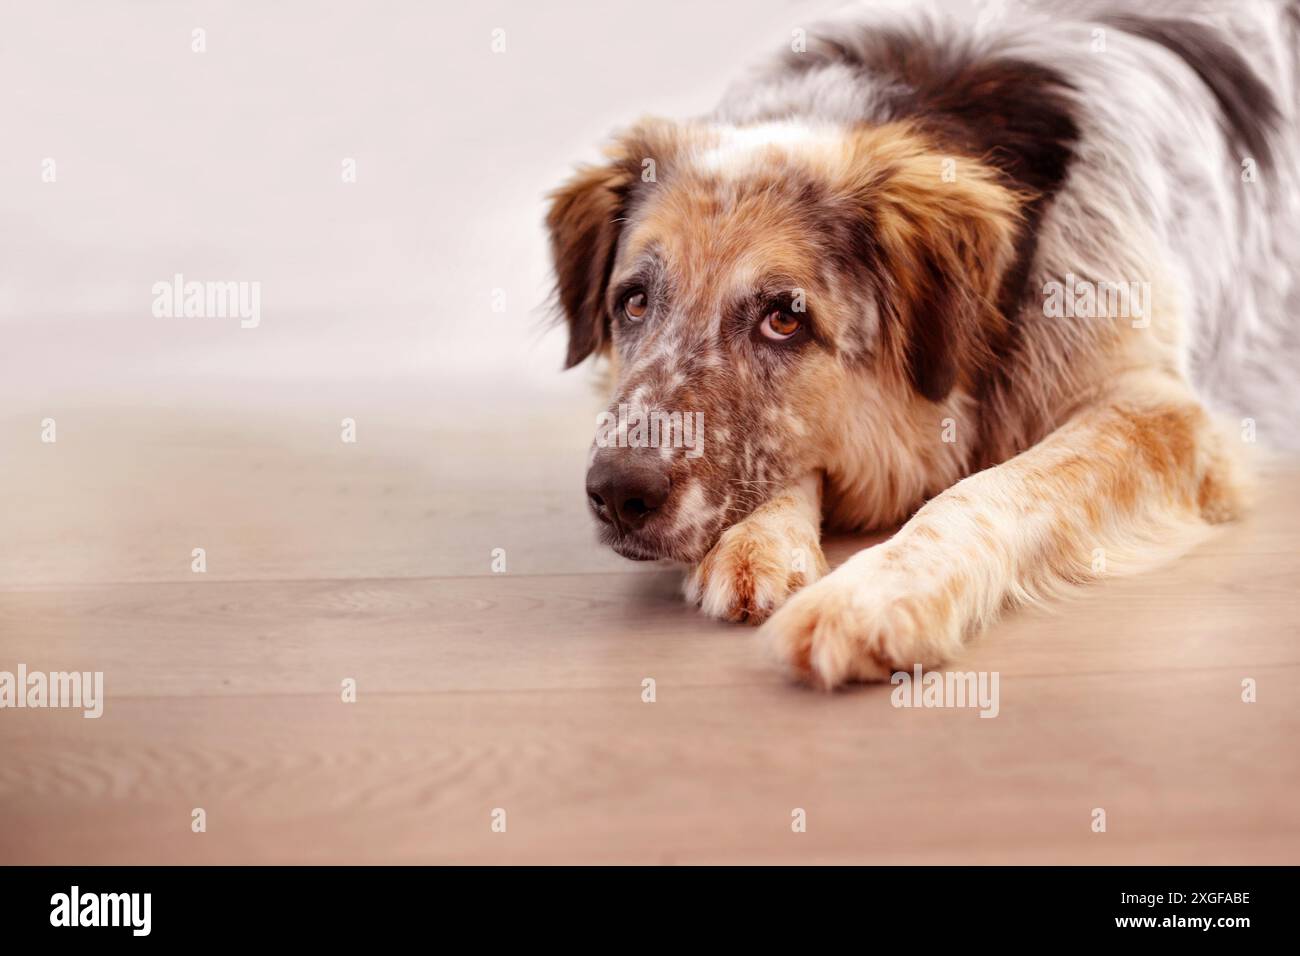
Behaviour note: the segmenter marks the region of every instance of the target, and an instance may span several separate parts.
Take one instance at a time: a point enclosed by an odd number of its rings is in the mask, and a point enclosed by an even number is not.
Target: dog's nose
[[[622,532],[637,530],[668,500],[671,484],[668,470],[657,455],[638,454],[629,449],[610,448],[599,453],[587,472],[586,487],[592,506],[601,520],[615,525]]]

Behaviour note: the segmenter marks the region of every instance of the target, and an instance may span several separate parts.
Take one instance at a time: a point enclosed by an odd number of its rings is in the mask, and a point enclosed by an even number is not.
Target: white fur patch
[[[803,148],[816,143],[835,144],[839,136],[831,127],[813,126],[798,122],[777,123],[763,123],[751,126],[723,128],[721,142],[701,154],[696,160],[696,166],[703,171],[734,175],[744,174],[767,148],[799,146]]]

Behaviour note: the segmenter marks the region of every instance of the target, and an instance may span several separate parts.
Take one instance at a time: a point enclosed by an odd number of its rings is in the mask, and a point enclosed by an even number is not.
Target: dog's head
[[[1000,281],[1014,258],[1021,201],[980,161],[941,152],[918,130],[902,124],[856,129],[779,124],[733,127],[653,121],[615,139],[606,164],[585,169],[555,194],[548,217],[561,307],[569,329],[568,367],[595,353],[612,359],[616,383],[611,409],[599,422],[587,478],[587,493],[605,541],[626,557],[699,560],[723,532],[791,481],[813,471],[836,471],[841,456],[856,455],[853,481],[863,483],[862,462],[878,458],[865,480],[888,490],[906,481],[900,471],[918,466],[897,450],[916,441],[900,432],[971,390],[1005,321],[996,307]]]

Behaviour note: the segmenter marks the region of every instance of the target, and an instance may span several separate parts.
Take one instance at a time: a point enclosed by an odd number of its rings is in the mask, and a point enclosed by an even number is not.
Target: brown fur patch
[[[565,368],[571,368],[593,353],[606,351],[609,343],[605,306],[605,297],[620,229],[619,220],[626,207],[628,192],[634,180],[629,169],[621,163],[583,168],[567,183],[554,193],[546,224],[550,232],[558,299],[569,328],[569,341]]]
[[[957,385],[973,390],[978,375],[990,366],[1009,323],[998,307],[999,291],[1004,275],[1014,261],[1023,205],[1031,198],[1003,186],[997,170],[969,157],[944,153],[909,124],[891,124],[860,132],[851,142],[848,166],[856,180],[852,187],[867,212],[894,295],[886,298],[900,320],[893,327],[892,358],[920,393],[931,401],[940,401]]]

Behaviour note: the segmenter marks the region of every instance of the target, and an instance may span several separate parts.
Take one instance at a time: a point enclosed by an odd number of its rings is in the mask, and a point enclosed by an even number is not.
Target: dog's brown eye
[[[623,300],[622,308],[627,318],[633,321],[638,321],[645,316],[648,306],[648,300],[645,292],[637,291],[626,296]]]
[[[760,326],[760,331],[766,338],[776,341],[783,341],[792,337],[801,327],[800,320],[791,316],[780,310],[776,310],[766,315]]]

